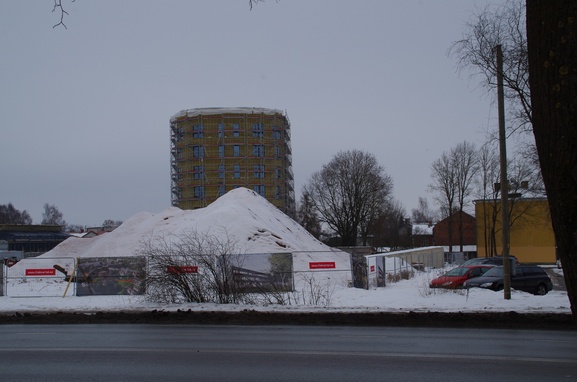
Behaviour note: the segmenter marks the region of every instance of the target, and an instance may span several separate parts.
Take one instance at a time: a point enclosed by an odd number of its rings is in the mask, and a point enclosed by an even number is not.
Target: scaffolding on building
[[[290,141],[290,123],[286,114],[279,110],[259,108],[201,108],[181,111],[170,119],[171,161],[171,205],[184,209],[203,208],[233,188],[244,187],[252,189],[290,216],[294,216],[295,208],[294,178],[292,170],[292,151]]]

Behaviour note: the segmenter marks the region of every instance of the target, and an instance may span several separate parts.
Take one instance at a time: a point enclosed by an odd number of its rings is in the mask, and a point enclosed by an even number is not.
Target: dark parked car
[[[515,275],[511,274],[511,288],[539,295],[544,295],[553,289],[552,282],[547,273],[541,267],[533,265],[516,265]],[[477,287],[489,289],[496,291],[502,290],[504,286],[503,277],[503,266],[495,266],[480,277],[474,279],[468,280],[464,283],[464,288],[470,288]]]
[[[485,257],[473,258],[466,261],[459,266],[464,266],[479,265],[483,264],[498,265],[503,265],[503,257],[495,256],[497,257]],[[511,262],[516,264],[519,262],[518,261],[515,256],[509,256]]]
[[[430,286],[432,288],[440,288],[453,289],[462,288],[465,281],[472,278],[479,277],[493,267],[492,265],[472,265],[474,266],[459,267],[455,268],[436,278],[431,281]]]

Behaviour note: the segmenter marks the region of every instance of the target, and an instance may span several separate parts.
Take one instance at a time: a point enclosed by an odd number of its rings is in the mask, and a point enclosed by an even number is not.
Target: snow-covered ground
[[[535,296],[527,293],[514,291],[510,300],[504,300],[503,293],[477,289],[461,291],[432,290],[428,288],[429,282],[443,271],[417,272],[414,278],[389,284],[385,287],[368,290],[347,287],[347,280],[342,279],[342,275],[350,275],[350,264],[348,255],[341,251],[335,250],[317,240],[299,225],[253,191],[243,188],[239,188],[228,193],[207,207],[191,211],[169,208],[157,214],[141,213],[129,219],[113,232],[87,239],[71,237],[49,252],[35,259],[57,258],[64,260],[63,267],[70,274],[75,258],[114,257],[135,256],[142,241],[157,236],[164,237],[192,230],[201,233],[213,235],[223,234],[236,242],[241,253],[293,253],[293,271],[305,270],[313,273],[321,279],[331,279],[332,284],[325,293],[322,306],[300,305],[262,305],[174,304],[170,305],[150,302],[143,296],[74,296],[69,293],[63,298],[64,285],[60,285],[57,293],[51,293],[52,297],[32,297],[35,293],[28,293],[29,297],[0,297],[0,313],[19,312],[55,312],[134,311],[165,310],[234,311],[249,309],[260,311],[341,312],[494,312],[513,311],[521,313],[571,313],[566,291],[554,290],[543,296]],[[318,261],[333,264],[332,273],[322,269],[310,271],[309,263]],[[10,273],[21,276],[26,274],[25,261],[11,267]],[[17,285],[21,288],[27,285]]]
[[[335,287],[330,296],[330,304],[326,306],[311,306],[281,305],[254,306],[226,304],[161,304],[149,302],[142,296],[128,296],[38,297],[0,297],[0,313],[17,312],[84,312],[107,311],[140,311],[157,310],[174,311],[178,309],[202,311],[237,311],[248,309],[259,311],[340,312],[425,312],[429,311],[442,312],[504,312],[513,311],[521,313],[571,313],[567,292],[554,290],[543,296],[535,296],[524,292],[512,291],[511,300],[504,300],[503,293],[479,289],[471,289],[468,294],[464,291],[448,291],[436,289],[432,290],[427,287],[428,281],[433,277],[432,273],[422,273],[411,279],[389,284],[385,287],[369,290],[344,287]]]

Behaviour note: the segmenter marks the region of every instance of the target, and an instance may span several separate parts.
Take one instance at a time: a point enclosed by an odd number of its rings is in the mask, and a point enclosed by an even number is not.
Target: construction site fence
[[[425,247],[413,249],[374,254],[364,256],[366,263],[366,268],[367,276],[364,285],[367,289],[372,288],[383,287],[390,283],[396,282],[414,277],[417,272],[430,272],[434,269],[442,268],[444,265],[444,251],[443,247]]]
[[[353,287],[366,289],[376,286],[384,286],[390,282],[398,281],[403,273],[410,273],[433,268],[437,263],[436,258],[439,254],[429,251],[422,251],[418,253],[391,253],[361,256],[341,251],[302,251],[271,253],[256,253],[237,255],[230,255],[242,259],[234,268],[235,279],[250,291],[250,286],[261,288],[278,288],[279,279],[283,289],[296,290],[317,285],[329,283],[336,286]],[[9,267],[4,265],[1,270],[2,282],[0,289],[0,295],[15,297],[52,297],[106,295],[146,295],[146,279],[151,270],[151,259],[144,256],[128,256],[124,257],[61,258],[26,258]],[[172,276],[186,275],[193,276],[203,272],[202,266],[184,258],[175,265],[174,258],[161,270]]]
[[[3,295],[11,297],[54,297],[100,295],[133,295],[144,294],[145,290],[146,261],[145,257],[136,257],[131,257],[57,258],[49,258],[41,257],[24,259],[9,267],[3,265]]]

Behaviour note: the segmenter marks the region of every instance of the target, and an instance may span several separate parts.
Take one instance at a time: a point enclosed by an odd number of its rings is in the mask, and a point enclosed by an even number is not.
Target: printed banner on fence
[[[77,291],[77,296],[96,295],[141,295],[145,293],[146,259],[143,257],[134,257],[129,257],[78,258],[78,267],[76,275]]]
[[[27,277],[28,276],[34,276],[38,277],[47,276],[56,276],[56,269],[52,268],[44,269],[39,269],[33,268],[31,269],[26,269],[25,273]]]
[[[324,261],[320,262],[310,262],[309,265],[309,269],[335,269],[336,267],[336,262],[332,261]]]
[[[270,291],[280,292],[293,290],[293,259],[291,253],[268,253],[266,254],[251,254],[244,257],[241,265],[233,267],[234,278],[239,287],[244,293]]]

